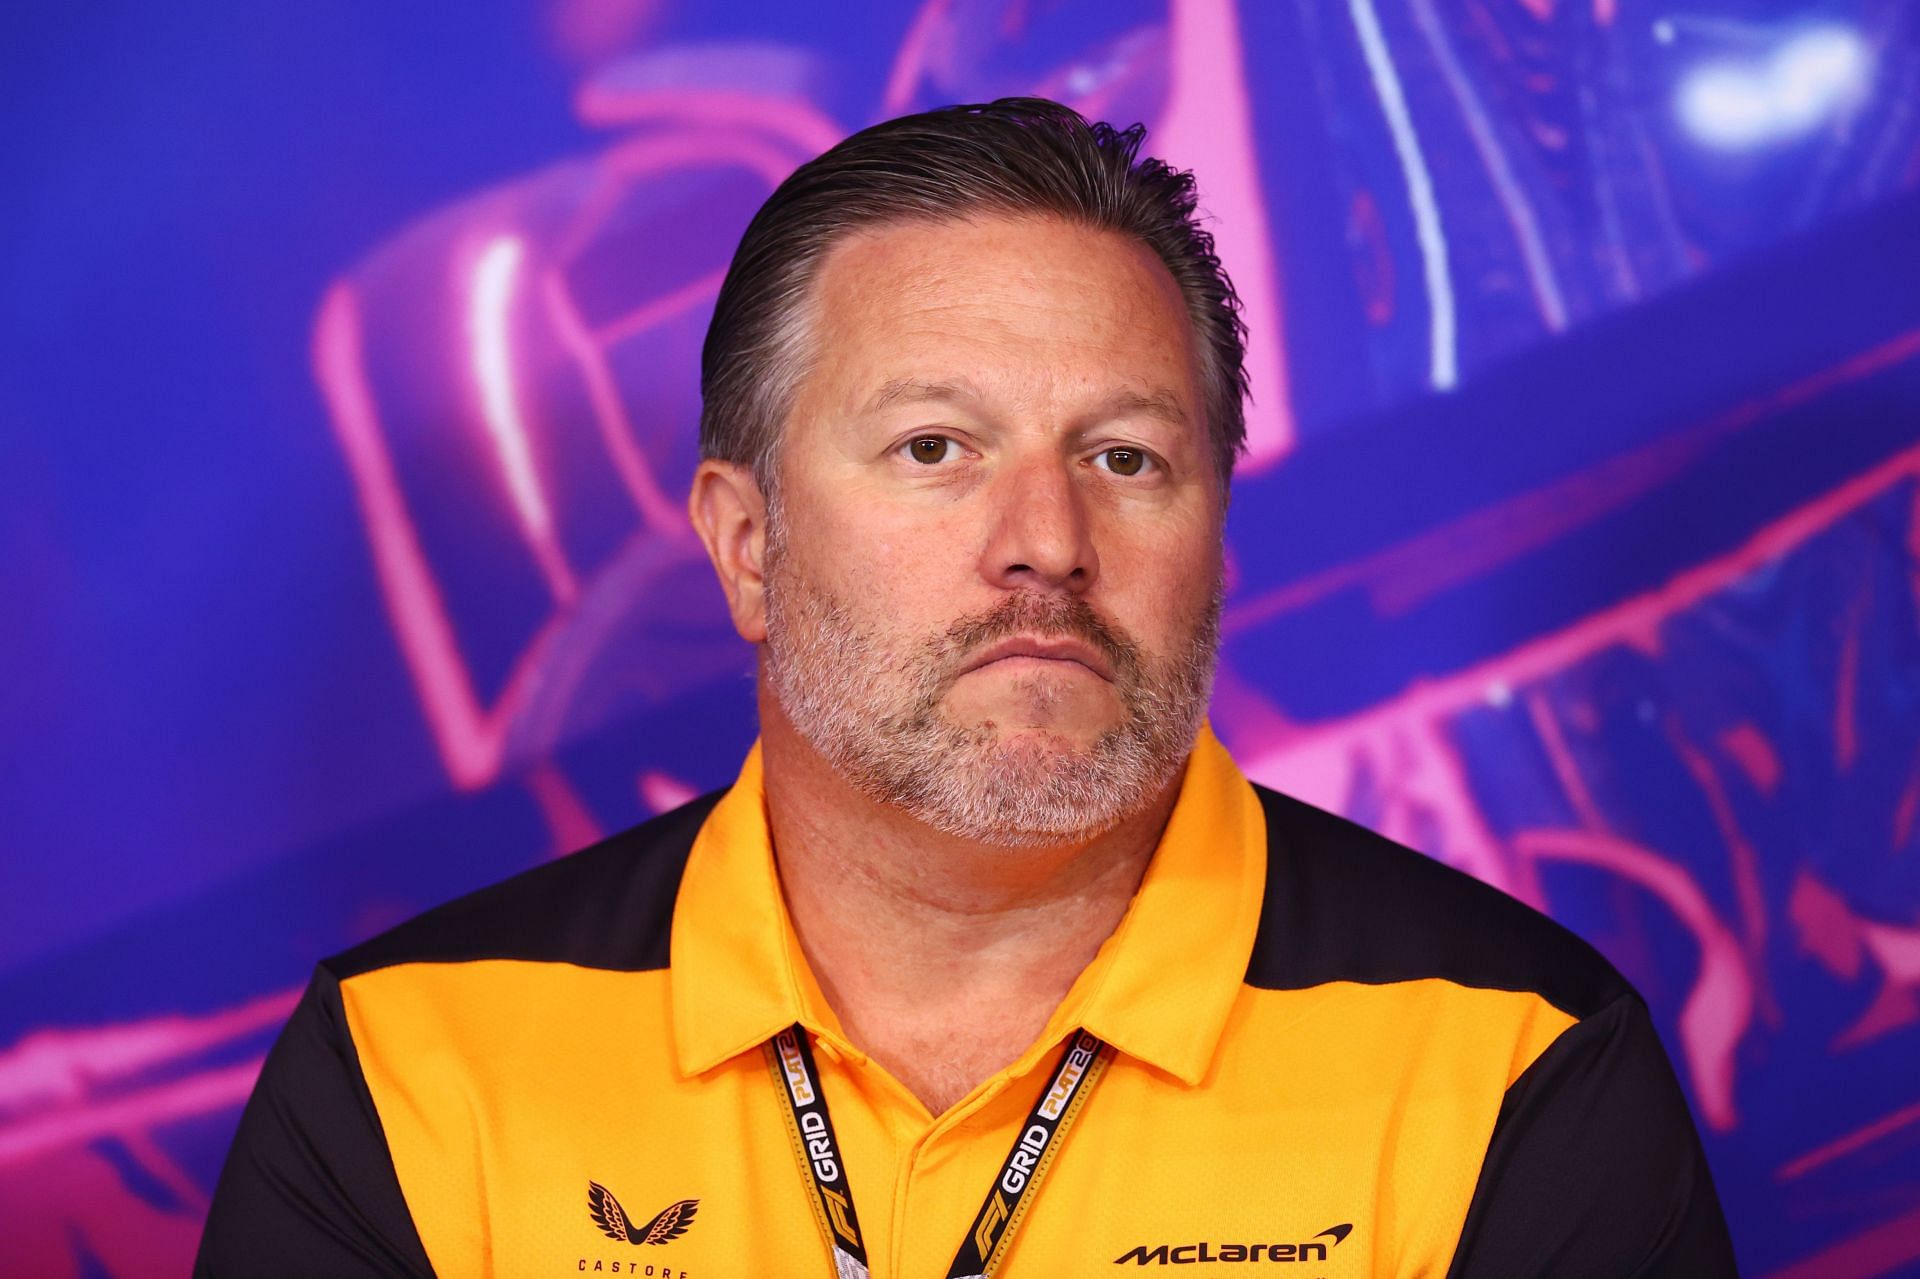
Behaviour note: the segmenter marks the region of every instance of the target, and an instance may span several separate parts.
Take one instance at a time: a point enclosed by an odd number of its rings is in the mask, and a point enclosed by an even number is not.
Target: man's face
[[[767,528],[765,669],[771,692],[793,727],[857,789],[952,834],[1011,847],[1085,839],[1147,806],[1180,771],[1205,711],[1218,639],[1223,503],[1188,319],[1174,280],[1150,250],[1123,237],[1048,219],[994,217],[955,223],[894,225],[838,244],[820,269],[812,338],[817,360],[800,388],[782,440],[777,500]]]

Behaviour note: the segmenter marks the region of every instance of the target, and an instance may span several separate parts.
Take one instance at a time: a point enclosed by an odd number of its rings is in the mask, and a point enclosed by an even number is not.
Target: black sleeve
[[[363,1079],[334,978],[323,967],[314,978],[268,1056],[245,1110],[213,1197],[194,1272],[204,1279],[245,1279],[264,1275],[334,1279],[362,1276],[431,1276],[432,1270],[403,1197],[373,1101]]]
[[[1711,1279],[1737,1275],[1730,1238],[1689,1108],[1642,1000],[1627,992],[1568,1029],[1510,1086],[1498,1115],[1448,1279],[1497,1279],[1541,1275],[1611,1279],[1653,1279],[1666,1276]]]

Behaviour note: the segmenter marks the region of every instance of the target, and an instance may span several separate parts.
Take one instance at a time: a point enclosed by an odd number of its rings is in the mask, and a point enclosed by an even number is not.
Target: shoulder
[[[1555,921],[1497,889],[1337,815],[1256,784],[1268,829],[1268,884],[1246,982],[1258,988],[1291,989],[1338,981],[1378,984],[1434,978],[1476,988],[1532,992],[1577,1020],[1593,1013],[1633,988],[1592,946]]]
[[[569,855],[439,906],[322,963],[323,970],[338,980],[406,963],[448,963],[492,959],[562,962],[591,968],[643,971],[667,967],[672,911],[681,876],[697,833],[724,791],[716,791]]]

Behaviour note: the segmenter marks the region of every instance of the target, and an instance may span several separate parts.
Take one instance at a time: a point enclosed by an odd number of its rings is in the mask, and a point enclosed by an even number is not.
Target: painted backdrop
[[[698,349],[717,282],[747,216],[785,172],[856,127],[919,106],[1036,91],[1151,130],[1150,149],[1195,170],[1252,332],[1252,451],[1238,482],[1217,730],[1254,776],[1379,828],[1553,913],[1603,949],[1647,995],[1694,1104],[1748,1274],[1836,1278],[1920,1272],[1920,9],[1898,0],[939,0],[921,4],[543,0],[456,6],[20,3],[0,17],[0,601],[0,1272],[49,1277],[181,1272],[255,1068],[314,960],[445,898],[582,845],[729,779],[752,734],[749,663],[678,507],[695,455]]]

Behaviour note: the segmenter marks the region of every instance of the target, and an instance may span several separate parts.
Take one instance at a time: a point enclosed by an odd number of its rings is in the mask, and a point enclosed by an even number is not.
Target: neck
[[[761,696],[762,756],[769,822],[782,887],[801,947],[828,1002],[854,1044],[887,1069],[937,1115],[1031,1047],[1066,993],[1125,914],[1162,834],[1180,785],[1178,776],[1144,811],[1097,837],[1050,846],[1011,848],[959,838],[934,830],[895,807],[874,802],[847,784],[797,733],[765,690]]]

